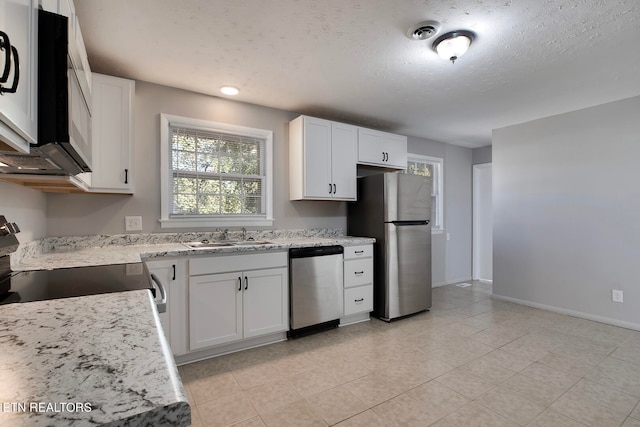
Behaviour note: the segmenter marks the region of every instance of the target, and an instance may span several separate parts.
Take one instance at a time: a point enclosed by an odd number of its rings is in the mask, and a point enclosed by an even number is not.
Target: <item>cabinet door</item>
[[[304,124],[304,196],[308,198],[330,198],[329,185],[331,182],[330,174],[331,170],[330,160],[331,152],[331,121],[308,117],[304,117]]]
[[[241,273],[226,273],[201,276],[189,277],[189,349],[194,350],[225,343],[241,340],[243,335],[242,320],[242,292],[240,285]]]
[[[16,92],[0,94],[0,148],[4,142],[17,151],[29,152],[29,144],[37,141],[37,8],[38,4],[37,0],[5,0],[0,3],[0,29],[8,35],[11,45],[15,47],[17,52],[17,58],[10,54],[11,71],[6,82],[0,83],[3,88],[11,88],[14,82],[15,70],[19,66],[19,76]],[[0,55],[0,74],[4,70],[6,50],[1,50]]]
[[[383,164],[385,159],[383,147],[383,133],[379,131],[362,128],[358,128],[358,162],[368,164]]]
[[[349,125],[333,122],[331,130],[331,158],[332,184],[334,188],[333,198],[343,200],[356,200],[357,188],[357,127]]]
[[[248,338],[266,334],[288,330],[288,268],[275,268],[271,269],[257,270],[244,272],[243,280],[244,337]]]
[[[358,163],[380,166],[397,169],[406,169],[407,138],[405,136],[363,128],[358,128]]]
[[[93,83],[92,149],[93,153],[93,170],[91,180],[91,191],[104,191],[133,194],[134,190],[134,180],[132,164],[133,120],[133,107],[135,83],[130,80],[98,74],[93,74]]]
[[[385,133],[383,140],[384,150],[386,153],[386,159],[385,164],[391,167],[396,167],[402,169],[406,169],[407,165],[407,136]]]
[[[187,353],[188,349],[188,320],[187,315],[188,311],[187,296],[186,260],[175,259],[169,260],[150,261],[146,262],[147,267],[150,273],[155,275],[164,287],[167,294],[167,305],[165,313],[159,313],[161,322],[165,335],[174,355],[181,355]]]

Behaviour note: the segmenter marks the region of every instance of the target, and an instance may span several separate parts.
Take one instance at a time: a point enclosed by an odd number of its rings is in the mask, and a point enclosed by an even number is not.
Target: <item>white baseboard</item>
[[[491,298],[514,303],[526,306],[571,316],[619,327],[640,331],[640,324],[618,320],[616,319],[591,314],[572,310],[560,307],[552,306],[500,295],[493,294]]]

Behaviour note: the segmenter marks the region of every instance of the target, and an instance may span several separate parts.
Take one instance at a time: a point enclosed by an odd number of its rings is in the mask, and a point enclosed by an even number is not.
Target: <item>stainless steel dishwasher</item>
[[[343,311],[343,254],[344,250],[342,246],[323,246],[321,247],[295,248],[289,250],[290,288],[290,327],[289,336],[293,337],[320,329],[337,326]]]

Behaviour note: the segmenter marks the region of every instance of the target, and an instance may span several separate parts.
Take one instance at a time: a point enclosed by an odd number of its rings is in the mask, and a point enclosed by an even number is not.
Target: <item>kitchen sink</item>
[[[264,241],[249,240],[243,241],[212,241],[204,240],[199,242],[192,242],[184,243],[186,246],[192,249],[208,249],[220,247],[241,246],[251,246],[269,244],[272,242]]]
[[[238,246],[249,246],[260,245],[271,244],[271,242],[267,241],[266,241],[246,240],[248,241],[241,241],[233,242],[233,245]]]
[[[229,242],[212,242],[208,241],[204,240],[206,241],[184,243],[186,246],[192,249],[207,249],[221,247],[226,247],[233,246],[233,243]]]

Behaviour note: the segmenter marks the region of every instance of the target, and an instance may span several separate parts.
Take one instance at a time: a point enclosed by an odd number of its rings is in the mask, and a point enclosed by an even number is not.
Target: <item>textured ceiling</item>
[[[640,94],[640,0],[465,0],[109,0],[74,0],[92,67],[94,71],[220,96],[219,86],[234,85],[242,92],[232,99],[469,147],[490,145],[492,129],[608,102]],[[467,54],[453,64],[438,57],[429,41],[411,41],[406,34],[410,27],[430,18],[443,24],[439,34],[456,29],[469,29],[478,35]]]

